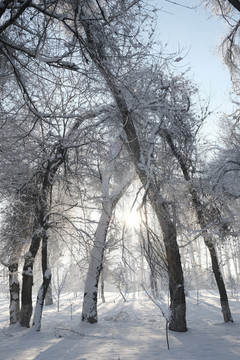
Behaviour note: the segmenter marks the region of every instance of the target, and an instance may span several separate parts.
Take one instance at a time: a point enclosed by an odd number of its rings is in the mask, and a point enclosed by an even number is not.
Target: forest
[[[143,291],[161,310],[170,331],[184,333],[188,331],[186,298],[191,291],[217,290],[219,305],[219,317],[225,323],[232,323],[235,319],[229,303],[229,294],[238,299],[240,286],[239,199],[240,161],[239,82],[240,78],[239,1],[205,0],[198,2],[212,16],[216,16],[227,24],[225,39],[219,44],[223,60],[231,75],[232,87],[231,99],[235,110],[230,114],[219,114],[219,134],[214,144],[206,140],[203,129],[212,114],[210,100],[202,98],[198,87],[190,78],[186,69],[177,69],[175,65],[181,58],[181,53],[168,53],[155,31],[158,15],[164,0],[155,5],[151,1],[132,0],[1,0],[0,5],[0,205],[0,243],[1,293],[9,299],[9,325],[40,331],[45,309],[55,301],[59,311],[62,295],[82,296],[80,321],[91,324],[99,323],[98,305],[106,301],[106,291],[116,291],[125,303],[129,294]],[[169,311],[167,316],[159,304],[159,299],[163,293],[168,295]]]

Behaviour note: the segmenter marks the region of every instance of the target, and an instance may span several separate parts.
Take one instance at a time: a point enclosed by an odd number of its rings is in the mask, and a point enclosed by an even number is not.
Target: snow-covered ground
[[[230,303],[234,319],[234,323],[225,324],[222,317],[217,293],[212,291],[201,291],[198,303],[195,292],[190,292],[187,299],[187,306],[188,332],[184,333],[169,332],[170,350],[167,349],[165,333],[165,321],[156,305],[143,293],[129,295],[125,303],[117,293],[106,293],[106,304],[99,303],[99,324],[89,325],[80,322],[81,314],[81,299],[72,299],[66,295],[61,301],[60,312],[57,312],[56,305],[45,307],[43,316],[41,332],[36,332],[31,329],[25,329],[18,326],[8,326],[8,303],[5,295],[1,294],[0,307],[0,360],[125,360],[171,360],[201,360],[215,359],[222,360],[231,360],[240,359],[240,305],[239,301],[232,299]]]

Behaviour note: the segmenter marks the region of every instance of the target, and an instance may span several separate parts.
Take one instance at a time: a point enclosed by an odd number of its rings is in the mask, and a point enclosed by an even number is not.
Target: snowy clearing
[[[66,294],[62,299],[59,313],[55,305],[44,308],[41,332],[36,332],[31,329],[25,329],[18,326],[8,326],[8,302],[5,295],[1,295],[0,310],[1,327],[0,332],[0,360],[7,360],[116,360],[143,360],[148,359],[181,360],[206,359],[231,360],[240,359],[240,302],[231,298],[230,304],[234,318],[234,323],[223,323],[217,292],[211,291],[202,291],[198,302],[195,292],[190,292],[187,298],[187,308],[188,332],[184,333],[169,332],[170,350],[167,349],[165,333],[165,321],[156,305],[143,294],[132,294],[127,297],[127,302],[123,302],[122,298],[116,293],[106,293],[106,304],[99,303],[99,323],[93,325],[80,323],[82,302],[80,298],[73,300]]]

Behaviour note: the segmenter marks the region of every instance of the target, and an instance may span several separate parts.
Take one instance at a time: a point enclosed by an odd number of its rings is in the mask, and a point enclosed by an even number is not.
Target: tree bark
[[[98,321],[97,307],[98,291],[98,287],[99,279],[102,268],[102,264],[103,258],[108,227],[110,222],[111,216],[113,209],[112,203],[107,203],[105,202],[96,231],[94,241],[93,247],[91,253],[91,257],[86,279],[85,284],[84,293],[84,297],[82,309],[82,321],[88,322],[92,324]]]
[[[223,317],[225,322],[233,322],[233,320],[228,302],[228,298],[224,282],[219,265],[217,253],[214,244],[212,237],[206,229],[208,225],[204,211],[204,206],[201,202],[197,190],[190,181],[191,181],[189,170],[187,165],[187,161],[192,159],[183,156],[178,150],[175,146],[172,138],[170,133],[166,129],[162,131],[162,134],[166,140],[173,154],[178,161],[183,174],[184,179],[186,180],[189,186],[189,191],[191,195],[192,201],[197,217],[200,226],[203,231],[202,237],[203,235],[204,242],[208,249],[210,253],[212,268],[218,288],[220,296],[220,301],[222,309]]]
[[[207,230],[204,230],[202,235],[204,240],[204,242],[209,251],[211,260],[212,268],[217,285],[220,297],[220,302],[223,314],[224,322],[233,322],[233,317],[232,319],[231,311],[229,306],[228,297],[220,267],[217,253],[212,236],[208,234]],[[206,229],[208,224],[206,222],[204,218],[204,214],[197,193],[195,189],[191,189],[192,197],[196,212],[199,223],[202,229]]]
[[[101,283],[100,292],[102,301],[104,304],[106,300],[105,299],[105,289],[104,276],[104,272],[105,274],[104,268],[102,268],[101,275]]]
[[[45,298],[45,306],[48,306],[53,305],[53,299],[52,290],[51,281],[50,284],[49,284]]]
[[[232,4],[230,5],[234,6],[234,8],[240,12],[240,4],[239,0],[227,0]]]
[[[60,166],[64,162],[67,149],[63,148],[61,143],[57,142],[55,145],[55,156],[43,163],[39,173],[38,183],[35,184],[36,189],[36,193],[34,193],[36,206],[35,208],[33,234],[30,248],[28,252],[25,256],[25,260],[23,270],[22,297],[22,303],[20,317],[20,323],[22,326],[29,327],[32,313],[32,297],[33,275],[33,265],[38,251],[42,240],[43,242],[42,246],[43,252],[42,260],[43,262],[42,267],[47,270],[47,233],[46,233],[48,226],[47,222],[49,218],[47,215],[50,202],[49,198],[53,184],[54,177]],[[42,298],[44,300],[51,278],[48,272],[44,270],[43,275],[43,284],[39,291],[39,304],[41,304]],[[42,313],[42,307],[40,313],[40,317]],[[27,187],[26,191],[28,191]]]
[[[30,321],[32,314],[32,297],[33,275],[33,266],[35,258],[39,248],[42,236],[42,229],[37,228],[33,236],[30,248],[28,252],[25,256],[25,260],[23,268],[22,281],[21,303],[20,320],[20,325],[26,327],[30,327]]]
[[[171,221],[170,215],[158,195],[154,195],[153,189],[150,188],[148,195],[156,214],[163,233],[163,239],[165,247],[167,260],[169,280],[170,304],[170,308],[171,312],[169,322],[169,329],[173,331],[182,332],[187,331],[186,314],[186,304],[184,286],[184,279],[182,267],[181,260],[177,239],[176,227],[173,221]]]
[[[205,240],[205,243],[209,250],[212,264],[212,267],[215,278],[218,288],[220,296],[220,302],[222,310],[224,321],[225,322],[233,322],[233,320],[230,309],[229,305],[228,298],[225,286],[219,264],[218,259],[217,253],[213,243]]]
[[[10,325],[12,325],[18,322],[19,321],[20,311],[20,287],[18,279],[18,263],[16,262],[8,266],[9,272],[9,281],[10,301]]]
[[[45,230],[44,235],[42,241],[42,265],[43,281],[39,289],[36,304],[34,315],[33,324],[32,326],[37,330],[35,331],[40,331],[41,327],[41,323],[43,308],[45,298],[49,285],[51,281],[51,273],[49,269],[48,270],[47,248],[48,238],[47,233]]]

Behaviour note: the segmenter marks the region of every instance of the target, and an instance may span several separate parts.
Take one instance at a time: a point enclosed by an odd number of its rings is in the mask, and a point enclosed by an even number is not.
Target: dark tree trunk
[[[206,215],[204,210],[205,206],[202,203],[198,194],[197,188],[193,186],[190,181],[191,179],[189,171],[187,164],[187,159],[191,163],[190,159],[182,156],[182,155],[175,146],[172,138],[170,133],[165,129],[162,133],[166,140],[174,155],[178,161],[182,171],[184,178],[189,184],[189,191],[191,195],[193,205],[195,209],[198,221],[200,226],[203,231],[202,235],[205,243],[210,253],[211,258],[212,268],[218,288],[220,296],[220,301],[225,322],[233,322],[233,321],[228,301],[228,298],[224,282],[219,265],[217,253],[214,244],[213,240],[210,234],[205,230],[208,226],[206,219]]]
[[[231,311],[229,305],[227,293],[222,275],[219,264],[218,259],[217,253],[215,247],[212,242],[207,241],[209,240],[204,239],[206,246],[207,246],[210,253],[212,268],[214,274],[218,289],[220,297],[220,302],[222,310],[224,321],[225,322],[233,322],[233,317],[232,319]]]
[[[211,260],[212,268],[217,285],[220,297],[220,302],[223,314],[224,322],[234,322],[232,317],[231,312],[229,305],[227,293],[224,282],[223,277],[221,272],[217,253],[212,236],[205,230],[202,235],[203,236],[204,242],[208,249],[210,254]],[[196,189],[191,189],[191,191],[193,202],[197,215],[198,220],[201,228],[206,229],[208,224],[205,220],[204,216],[204,212],[202,209],[202,205],[198,197]]]
[[[177,241],[177,237],[175,224],[170,220],[170,215],[166,211],[165,216],[159,212],[160,205],[155,210],[159,220],[163,234],[163,239],[165,247],[166,253],[168,270],[169,280],[170,304],[170,308],[171,312],[169,322],[169,329],[173,331],[182,332],[187,331],[186,316],[186,304],[184,286],[184,279],[179,249]]]
[[[49,220],[47,216],[48,211],[51,201],[50,197],[53,183],[54,177],[60,166],[64,162],[67,149],[63,147],[61,143],[58,142],[54,150],[56,155],[54,156],[43,163],[41,169],[39,169],[39,176],[38,183],[35,184],[36,189],[34,189],[35,203],[34,225],[33,228],[34,229],[30,248],[28,252],[25,256],[25,260],[23,270],[22,297],[22,303],[20,315],[20,323],[22,326],[29,327],[32,313],[32,297],[33,275],[33,266],[35,258],[40,246],[41,241],[43,238],[43,251],[42,262],[43,260],[42,268],[47,269],[47,236],[46,232],[48,227],[47,221]],[[44,300],[51,278],[50,274],[44,270],[43,275],[43,283],[38,293],[39,304],[43,305]],[[42,309],[39,313],[41,314]],[[27,187],[26,191],[28,191]]]
[[[235,8],[237,10],[240,12],[240,4],[239,0],[228,0]]]
[[[20,311],[20,288],[18,278],[18,263],[16,262],[8,266],[9,272],[9,282],[10,302],[10,325],[12,325],[18,322],[19,321]]]
[[[162,230],[164,243],[167,257],[169,276],[169,286],[171,301],[171,319],[169,324],[169,328],[174,331],[183,332],[187,331],[186,318],[186,305],[184,287],[184,281],[179,248],[177,242],[176,229],[166,206],[164,206],[164,202],[159,191],[154,184],[150,176],[146,170],[147,167],[142,156],[141,148],[134,124],[134,120],[131,113],[128,110],[123,94],[116,85],[110,74],[106,74],[105,78],[112,92],[121,114],[125,132],[128,140],[127,145],[132,156],[136,171],[142,183],[145,188],[151,204],[156,213],[160,225]],[[106,72],[102,69],[103,74]]]
[[[127,145],[132,155],[136,171],[142,183],[145,188],[151,204],[157,216],[163,235],[163,239],[166,252],[169,277],[169,287],[171,302],[171,318],[169,324],[169,328],[174,331],[183,332],[187,331],[186,318],[186,305],[184,287],[184,280],[182,267],[176,233],[176,228],[167,209],[161,196],[159,188],[158,190],[146,171],[146,164],[142,163],[143,159],[141,154],[140,145],[134,125],[133,119],[126,106],[125,101],[119,90],[113,88],[116,101],[122,113],[124,126],[128,141]]]

